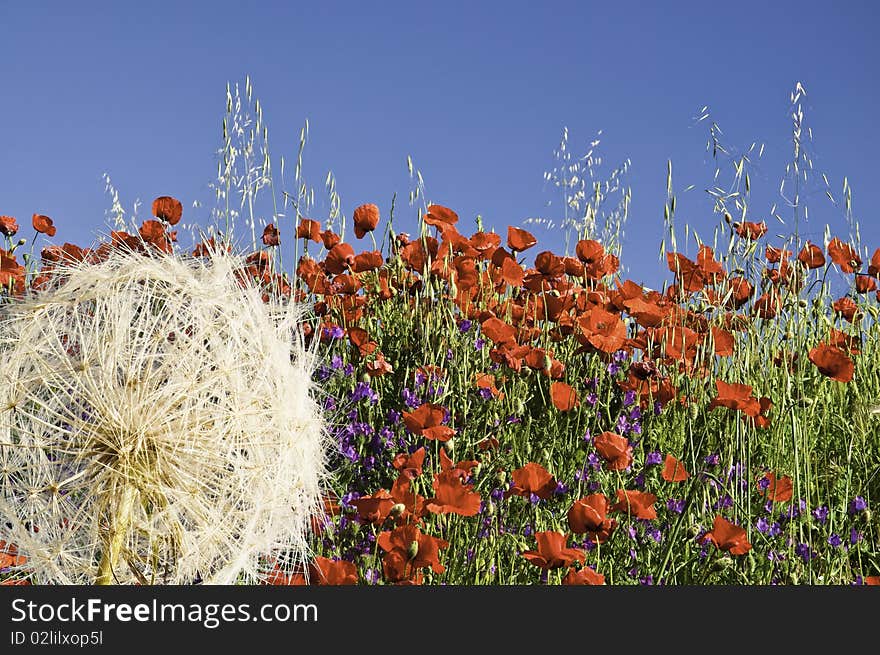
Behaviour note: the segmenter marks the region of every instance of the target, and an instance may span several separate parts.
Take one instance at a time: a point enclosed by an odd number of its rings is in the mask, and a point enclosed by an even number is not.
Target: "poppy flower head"
[[[798,255],[798,260],[808,269],[814,269],[824,266],[826,261],[823,251],[817,245],[807,242]]]
[[[701,541],[713,543],[719,550],[728,552],[733,555],[744,555],[750,550],[752,546],[748,540],[746,530],[726,520],[720,515],[716,515],[712,530],[701,537]]]
[[[265,226],[262,236],[262,240],[263,244],[270,247],[280,245],[279,231],[275,225],[270,223]]]
[[[393,467],[401,473],[411,479],[416,477],[422,474],[426,453],[425,447],[422,447],[410,454],[404,453],[397,454],[392,461]]]
[[[764,220],[759,223],[745,221],[743,222],[736,222],[732,224],[732,226],[738,236],[750,240],[756,240],[765,235],[769,228]]]
[[[321,231],[319,222],[308,218],[301,218],[300,223],[297,227],[296,234],[296,238],[310,240],[316,243],[321,243]]]
[[[553,405],[560,411],[566,412],[571,410],[579,405],[578,397],[576,391],[569,385],[565,383],[556,381],[551,384],[550,389],[550,393]]]
[[[45,234],[50,237],[55,236],[57,230],[56,229],[51,218],[47,216],[34,213],[32,219],[32,225],[35,230],[40,233]]]
[[[823,375],[837,381],[846,383],[852,381],[854,374],[854,362],[845,351],[836,346],[822,342],[810,350],[808,355],[809,359]]]
[[[537,549],[523,552],[522,556],[529,562],[546,570],[570,566],[574,561],[585,562],[586,553],[580,549],[566,547],[567,536],[554,530],[535,533]]]
[[[596,572],[593,568],[587,566],[583,566],[575,572],[575,568],[571,568],[561,582],[564,585],[605,585],[605,575]]]
[[[505,498],[515,495],[522,496],[527,498],[534,495],[541,499],[547,499],[551,497],[557,488],[557,481],[546,469],[539,464],[530,461],[524,466],[512,472],[512,481],[511,488],[505,492]]]
[[[569,510],[567,516],[569,527],[573,533],[586,535],[597,544],[604,543],[611,535],[617,524],[615,520],[607,518],[609,507],[608,499],[602,494],[592,494],[575,502]]]
[[[681,482],[687,480],[689,475],[684,466],[681,462],[670,454],[667,454],[664,463],[664,467],[661,475],[664,480],[668,482]]]
[[[606,431],[595,437],[593,443],[597,452],[606,462],[605,466],[606,470],[624,470],[630,466],[633,460],[632,447],[626,437],[609,431]]]
[[[537,244],[537,239],[528,231],[512,226],[508,226],[507,244],[511,251],[516,252],[521,252]]]
[[[183,210],[181,202],[175,198],[168,196],[162,196],[155,198],[152,204],[152,215],[167,222],[172,226],[177,224],[181,220]]]
[[[788,476],[777,477],[775,473],[768,470],[758,482],[758,489],[761,490],[768,500],[775,502],[786,502],[792,499],[793,492],[792,479]]]
[[[4,236],[11,237],[17,233],[18,229],[18,225],[16,219],[13,217],[4,215],[0,215],[0,231]]]
[[[361,238],[368,232],[372,232],[378,225],[380,214],[378,206],[371,203],[367,203],[356,208],[353,215],[354,231],[357,238]]]
[[[356,585],[358,582],[358,576],[357,569],[353,562],[342,560],[336,560],[320,556],[316,556],[309,567],[309,583],[313,585]]]
[[[627,514],[634,518],[640,519],[651,520],[657,518],[656,510],[654,504],[658,497],[654,494],[645,492],[626,490],[617,490],[617,501],[612,508],[613,511]]]
[[[828,254],[834,263],[837,264],[844,273],[856,273],[861,267],[862,261],[858,253],[852,246],[841,241],[838,237],[834,237],[829,243],[827,247]]]

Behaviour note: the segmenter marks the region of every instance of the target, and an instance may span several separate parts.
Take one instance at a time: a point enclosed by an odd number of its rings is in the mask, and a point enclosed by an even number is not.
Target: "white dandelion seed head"
[[[328,439],[320,408],[313,397],[314,351],[305,347],[299,327],[303,309],[293,303],[263,302],[260,290],[237,279],[242,260],[218,251],[209,261],[172,255],[148,257],[116,250],[102,263],[67,265],[53,288],[0,306],[0,539],[16,545],[35,584],[89,584],[95,582],[102,564],[112,563],[112,583],[129,584],[253,583],[280,561],[292,567],[305,561],[311,517],[319,512]]]

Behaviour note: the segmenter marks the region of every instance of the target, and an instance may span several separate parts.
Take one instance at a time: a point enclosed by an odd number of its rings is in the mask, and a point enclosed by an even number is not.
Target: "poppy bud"
[[[545,355],[544,364],[544,371],[549,373],[552,367],[552,359],[548,356]]]
[[[696,420],[698,416],[699,412],[699,408],[697,404],[692,402],[689,406],[689,412],[692,420]]]
[[[503,485],[506,483],[507,479],[507,475],[505,471],[502,470],[497,472],[495,478],[499,485]]]
[[[445,449],[451,454],[453,452],[455,445],[455,439],[453,438],[449,438],[444,444]]]
[[[478,463],[472,467],[471,471],[471,475],[474,477],[478,476],[481,470],[481,465],[482,464]]]
[[[689,532],[691,536],[695,538],[700,535],[702,531],[699,525],[693,525],[689,528]]]
[[[715,572],[720,572],[725,570],[731,567],[734,563],[732,559],[728,556],[724,556],[716,560],[712,565],[711,570]]]
[[[497,508],[495,504],[490,502],[486,505],[485,510],[486,514],[489,516],[493,516],[496,514]]]
[[[408,559],[410,560],[414,559],[417,555],[419,550],[419,545],[417,540],[413,540],[410,544],[407,550]]]
[[[396,518],[402,514],[403,514],[406,508],[403,503],[396,503],[390,508],[389,513],[389,517]]]
[[[27,242],[28,241],[24,238],[21,238],[17,243],[18,246],[22,246],[26,244]]]
[[[361,382],[365,384],[369,384],[370,382],[370,378],[369,374],[365,372],[361,376]]]

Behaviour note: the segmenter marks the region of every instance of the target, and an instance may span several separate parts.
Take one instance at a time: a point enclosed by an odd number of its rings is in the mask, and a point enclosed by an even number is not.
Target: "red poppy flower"
[[[25,275],[25,268],[17,262],[15,254],[11,255],[4,250],[0,248],[0,286],[7,287],[12,283],[16,284],[23,283]]]
[[[623,470],[630,466],[633,460],[632,451],[632,447],[627,438],[612,432],[606,431],[595,437],[593,442],[597,452],[606,462],[605,466],[606,470]]]
[[[791,256],[792,252],[786,249],[775,248],[771,246],[767,246],[766,251],[766,258],[769,263],[778,263],[783,260],[787,260]]]
[[[522,496],[527,498],[533,494],[539,498],[544,499],[551,498],[557,487],[557,481],[543,466],[533,462],[529,462],[524,466],[512,472],[512,484],[510,489],[505,492],[505,498],[515,495]]]
[[[319,222],[308,218],[301,218],[300,223],[297,227],[296,234],[297,239],[306,239],[317,243],[321,243],[321,231]]]
[[[854,371],[854,363],[847,353],[837,347],[823,342],[809,351],[809,359],[819,370],[824,375],[834,380],[841,382],[848,382],[853,379]]]
[[[781,299],[775,289],[771,290],[761,295],[755,302],[753,306],[754,313],[761,318],[767,319],[771,319],[775,317],[781,308]]]
[[[443,573],[445,568],[439,561],[439,550],[448,547],[448,542],[442,539],[422,534],[416,525],[407,524],[393,530],[380,533],[377,538],[377,543],[386,553],[383,559],[383,566],[390,581],[396,582],[412,576],[416,569],[429,567],[436,573]]]
[[[617,524],[615,520],[607,518],[609,507],[608,499],[602,494],[592,494],[575,502],[569,510],[567,516],[569,526],[572,532],[578,534],[587,534],[592,541],[598,544],[604,543],[612,534]]]
[[[576,255],[579,260],[584,263],[584,275],[593,280],[598,280],[617,271],[619,264],[619,259],[610,253],[606,253],[604,247],[599,241],[589,240],[579,240],[576,246]]]
[[[833,346],[852,354],[859,354],[861,351],[861,339],[860,335],[850,335],[835,328],[831,328],[828,343]]]
[[[344,272],[354,264],[354,251],[351,245],[347,243],[338,243],[330,249],[325,258],[324,263],[325,271],[329,274],[334,275],[339,274]]]
[[[443,442],[448,441],[455,433],[454,429],[442,424],[446,415],[446,411],[442,406],[431,403],[423,403],[420,407],[411,412],[403,412],[403,420],[408,430],[414,434],[420,434],[426,438]]]
[[[588,566],[584,566],[575,572],[574,568],[570,569],[562,581],[563,585],[605,585],[605,576],[596,572],[595,570]]]
[[[358,517],[365,522],[375,524],[379,524],[383,523],[390,513],[391,509],[397,502],[393,497],[391,493],[384,489],[383,488],[371,495],[352,500],[350,504],[356,508]]]
[[[617,501],[611,509],[613,511],[626,513],[635,518],[649,520],[657,518],[656,510],[653,506],[657,499],[656,495],[644,492],[625,490],[617,490]]]
[[[45,234],[50,237],[55,236],[57,230],[53,223],[52,219],[47,216],[34,213],[32,219],[32,226],[37,232]]]
[[[664,463],[664,467],[661,475],[664,480],[668,482],[680,482],[688,479],[689,475],[682,463],[670,454],[667,454]]]
[[[356,208],[353,215],[354,231],[357,238],[361,238],[368,232],[372,232],[378,225],[380,214],[378,206],[371,203],[367,203]]]
[[[5,236],[10,237],[17,233],[18,229],[18,225],[16,219],[10,216],[0,215],[0,232]]]
[[[518,287],[523,284],[525,273],[522,267],[511,257],[506,257],[501,260],[500,265],[493,264],[496,268],[497,273],[500,277],[500,281],[514,287]]]
[[[585,552],[581,549],[566,547],[567,538],[564,534],[554,531],[546,531],[536,533],[537,550],[528,550],[521,554],[529,562],[546,570],[569,566],[575,561],[584,562],[586,557]]]
[[[392,461],[393,467],[401,473],[411,479],[421,475],[426,454],[426,447],[422,447],[410,454],[404,453],[397,454]]]
[[[335,560],[320,556],[316,556],[310,565],[308,582],[313,585],[354,585],[358,583],[358,576],[357,569],[353,563],[345,560]]]
[[[424,222],[429,225],[439,227],[442,225],[453,225],[458,222],[459,218],[456,212],[444,206],[435,204],[427,207],[427,213],[424,217]]]
[[[374,352],[379,345],[375,342],[370,340],[368,332],[362,328],[352,327],[347,330],[351,344],[358,348],[358,350],[361,356],[365,356]]]
[[[626,326],[619,315],[608,312],[595,305],[590,311],[580,316],[578,320],[578,324],[585,339],[595,349],[609,354],[621,349],[626,341]]]
[[[181,220],[183,208],[180,201],[170,196],[161,196],[154,199],[152,206],[152,212],[153,216],[166,221],[171,225],[175,225]]]
[[[515,344],[515,331],[512,326],[495,317],[491,317],[481,323],[481,331],[484,334],[497,345],[510,344]]]
[[[502,399],[504,398],[504,393],[499,390],[496,386],[496,381],[495,376],[489,373],[481,373],[476,376],[475,385],[478,389],[487,389],[493,398]]]
[[[367,251],[359,254],[354,257],[354,261],[352,266],[354,273],[359,273],[379,269],[383,264],[383,258],[380,251]]]
[[[481,497],[479,493],[473,491],[473,484],[463,484],[462,477],[463,470],[456,468],[451,468],[435,475],[433,485],[435,496],[425,501],[425,508],[432,513],[441,514],[452,513],[464,516],[475,516],[480,510]]]
[[[341,242],[341,237],[337,234],[331,230],[327,230],[320,232],[320,237],[323,244],[325,248],[329,251]]]
[[[65,263],[69,264],[85,261],[88,251],[74,244],[68,243],[64,243],[61,247],[53,245],[44,247],[41,251],[41,257],[44,264],[50,266],[59,263]]]
[[[827,251],[833,262],[839,266],[844,273],[854,273],[862,266],[862,261],[857,252],[853,247],[843,242],[835,236],[828,244]]]
[[[835,312],[843,317],[847,322],[852,323],[856,320],[861,319],[862,314],[859,312],[857,304],[853,300],[845,296],[832,303],[832,307]]]
[[[745,555],[752,547],[747,538],[746,530],[726,520],[720,515],[716,515],[714,521],[713,530],[702,536],[702,542],[709,541],[715,545],[719,550],[726,551],[733,555]]]
[[[751,240],[756,240],[761,237],[769,230],[764,220],[759,223],[745,221],[743,222],[735,222],[732,225],[738,236]]]
[[[446,453],[444,449],[440,449],[439,459],[442,473],[452,471],[460,478],[464,480],[470,475],[473,468],[478,466],[479,462],[475,460],[463,460],[453,464],[452,460]]]
[[[758,482],[758,488],[764,491],[764,494],[768,500],[775,502],[786,502],[792,499],[793,491],[792,479],[788,476],[777,478],[774,472],[769,471],[764,474],[763,479],[767,481],[766,483]]]
[[[880,585],[880,575],[876,576],[866,576],[863,580],[865,585],[876,586]]]
[[[537,244],[537,239],[528,231],[512,226],[508,226],[507,244],[511,251],[516,252],[521,252]]]
[[[806,268],[811,269],[819,268],[824,265],[826,260],[821,248],[810,242],[806,244],[798,255],[798,259]]]
[[[262,241],[265,246],[276,246],[280,245],[279,230],[271,223],[265,226],[262,236]]]
[[[733,335],[729,332],[721,328],[711,325],[710,329],[713,339],[714,349],[714,353],[719,356],[732,356],[734,353],[734,347],[735,343]]]
[[[410,518],[419,521],[425,512],[424,504],[425,498],[412,490],[412,481],[407,475],[400,474],[391,487],[391,497],[399,504],[403,506],[403,511],[397,518],[399,524],[410,522]]]
[[[708,408],[710,410],[720,406],[735,410],[741,411],[750,416],[757,416],[761,409],[759,400],[752,395],[752,387],[744,384],[730,384],[720,380],[716,380],[717,396],[709,403]]]
[[[877,248],[872,256],[871,261],[868,268],[868,275],[876,278],[880,278],[880,248]]]
[[[856,275],[854,283],[856,292],[862,294],[869,293],[877,289],[877,278],[866,275]]]
[[[550,393],[553,405],[559,410],[565,412],[571,410],[579,405],[578,397],[576,391],[569,385],[558,381],[552,383],[550,387]]]

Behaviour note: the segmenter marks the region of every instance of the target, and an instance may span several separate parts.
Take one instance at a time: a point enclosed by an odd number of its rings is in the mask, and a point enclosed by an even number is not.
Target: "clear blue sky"
[[[16,216],[28,236],[33,212],[51,215],[59,230],[53,241],[86,244],[107,227],[105,212],[111,204],[100,175],[108,172],[127,211],[141,198],[140,218],[147,218],[152,198],[171,194],[184,202],[184,220],[205,221],[212,196],[207,184],[215,177],[227,82],[242,85],[249,74],[268,128],[273,161],[284,155],[290,181],[301,125],[311,122],[303,172],[320,199],[327,170],[333,170],[346,216],[360,203],[376,202],[386,218],[395,191],[401,230],[415,213],[408,205],[407,154],[424,176],[429,200],[457,210],[463,233],[475,230],[474,216],[481,214],[486,228],[501,231],[534,216],[561,217],[558,199],[542,179],[566,125],[573,154],[581,154],[600,129],[605,172],[629,157],[632,166],[624,181],[634,192],[622,250],[631,277],[650,285],[667,275],[658,260],[668,158],[673,161],[679,223],[689,222],[707,237],[716,223],[704,189],[711,184],[713,168],[705,149],[708,121],[693,125],[699,108],[708,104],[730,147],[744,151],[754,140],[767,146],[752,176],[751,219],[767,218],[791,151],[789,94],[798,80],[807,90],[804,108],[815,139],[809,147],[817,171],[825,171],[838,198],[844,175],[849,177],[865,249],[880,248],[878,164],[880,137],[874,125],[880,75],[877,4],[872,2],[505,2],[90,2],[0,2],[0,213]],[[810,221],[801,228],[819,242],[826,222],[846,238],[842,207],[830,204],[818,186],[808,199]],[[541,246],[562,251],[562,235],[534,229]],[[787,230],[771,219],[771,231]]]

